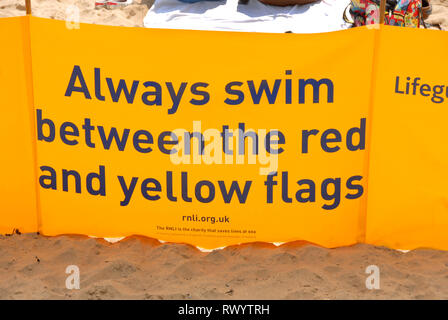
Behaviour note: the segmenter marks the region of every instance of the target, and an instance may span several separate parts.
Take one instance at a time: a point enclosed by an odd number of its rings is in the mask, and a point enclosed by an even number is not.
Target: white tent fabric
[[[322,0],[312,4],[281,7],[265,5],[257,0],[250,0],[247,5],[238,4],[238,0],[202,1],[195,3],[186,3],[176,0],[156,0],[144,19],[144,26],[148,28],[159,28],[205,30],[241,31],[254,32],[283,33],[289,31],[296,33],[317,33],[341,30],[350,27],[343,21],[343,12],[351,0]]]

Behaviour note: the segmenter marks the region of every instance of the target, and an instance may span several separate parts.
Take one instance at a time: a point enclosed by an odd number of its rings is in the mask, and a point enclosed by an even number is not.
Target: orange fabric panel
[[[448,66],[447,62],[448,44],[448,33],[430,30],[405,29],[385,26],[382,30],[379,47],[378,74],[376,81],[376,92],[373,113],[372,145],[370,151],[370,168],[367,223],[367,243],[401,249],[413,249],[419,247],[427,247],[448,250],[448,186],[448,132],[447,128],[448,110]]]
[[[0,39],[2,46],[0,53],[0,105],[2,117],[2,123],[0,127],[0,137],[2,153],[0,160],[1,171],[0,198],[1,207],[0,212],[0,233],[9,233],[18,228],[22,232],[37,232],[37,218],[35,168],[33,130],[34,121],[32,117],[32,92],[29,38],[29,17],[19,17],[17,18],[6,18],[0,19]]]
[[[124,28],[81,24],[80,29],[68,30],[63,22],[34,18],[32,26],[33,67],[36,108],[40,109],[42,121],[50,119],[56,129],[54,139],[37,141],[39,176],[55,175],[55,188],[48,177],[46,188],[40,188],[43,232],[49,235],[65,233],[81,233],[99,236],[117,236],[141,234],[169,241],[186,242],[208,248],[253,241],[288,241],[304,239],[329,247],[334,247],[356,243],[364,231],[360,231],[364,194],[350,200],[348,195],[360,191],[348,188],[348,184],[363,186],[366,181],[366,150],[349,151],[347,147],[347,136],[351,129],[361,126],[368,113],[373,47],[373,31],[362,28],[341,32],[314,35],[184,31]],[[162,132],[182,129],[193,132],[195,121],[200,121],[201,131],[213,135],[226,125],[235,130],[240,123],[262,135],[261,130],[280,130],[285,136],[284,153],[266,160],[260,156],[251,164],[247,158],[243,163],[209,164],[179,163],[159,150],[158,138]],[[235,193],[231,203],[225,203],[219,181],[228,189],[233,181],[238,181],[242,191],[246,182],[251,182],[246,202],[240,204]],[[274,91],[275,80],[280,82],[276,102],[270,104],[265,94],[258,103],[253,101],[250,85],[258,87],[264,79]],[[122,152],[114,142],[108,150],[102,145],[100,126],[107,136],[113,127],[121,134],[129,128],[128,143]],[[104,166],[105,195],[92,195],[87,188],[88,173],[100,173],[100,166]],[[129,103],[122,94],[118,102],[113,102],[110,87],[116,88],[121,78],[130,87],[137,82],[134,100]],[[133,143],[137,130],[146,130],[154,136],[151,153],[137,152]],[[310,84],[302,95],[307,98],[300,104],[299,79],[331,80],[334,91],[329,94],[329,83],[317,86],[318,94]],[[144,85],[148,80],[161,84],[161,105],[144,103],[144,94],[155,89]],[[225,89],[230,82],[241,82],[240,89],[246,99],[239,105],[225,104],[226,98],[237,99]],[[322,134],[334,128],[341,134],[340,142],[328,142],[329,147],[340,149],[336,152],[325,152],[321,146]],[[309,186],[296,183],[304,180],[312,180],[312,200],[303,204],[297,200],[296,193]],[[273,188],[273,203],[268,203],[266,177],[259,170],[278,171]],[[167,82],[176,92],[186,82],[185,92],[178,109],[170,114],[173,104]],[[78,142],[70,146],[61,139],[60,128],[66,123],[80,134],[69,138]],[[210,101],[203,105],[194,105],[191,100],[203,100],[202,96],[194,93],[193,85],[200,82],[209,84],[199,90],[209,92]],[[80,73],[90,93],[76,92],[66,93],[73,73],[76,87],[82,88]],[[137,178],[131,200],[125,205],[121,205],[125,198],[122,185],[129,189],[133,178]],[[309,137],[309,151],[302,152],[303,130],[314,130],[319,132]],[[191,202],[182,197],[182,172],[188,173],[188,196]],[[92,148],[85,140],[85,118],[95,127],[90,133]],[[169,197],[167,171],[172,174],[173,197]],[[63,169],[77,171],[66,178],[66,192],[64,186]],[[287,79],[291,79],[291,103],[287,98]],[[100,91],[96,92],[95,68],[99,74]],[[353,64],[361,71],[353,82]],[[283,185],[288,185],[288,195],[282,200]],[[327,132],[325,137],[337,140],[336,133]],[[197,188],[202,190],[202,201],[197,198]],[[162,190],[145,192],[148,187]],[[209,201],[210,187],[215,196]],[[319,103],[312,101],[319,96]]]

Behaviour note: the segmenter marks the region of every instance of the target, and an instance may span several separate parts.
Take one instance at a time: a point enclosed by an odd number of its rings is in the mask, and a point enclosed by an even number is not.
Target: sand
[[[94,0],[32,0],[33,10],[33,15],[37,16],[62,20],[67,20],[67,14],[70,14],[70,10],[66,11],[68,7],[75,4],[79,8],[80,22],[89,23],[134,27],[143,27],[143,19],[154,1],[155,0],[134,0],[134,4],[122,9],[110,10],[104,9],[94,10]],[[431,0],[433,4],[433,14],[428,18],[427,23],[439,25],[442,30],[448,30],[448,0]],[[25,0],[1,0],[0,5],[0,17],[16,16],[25,14]]]
[[[68,20],[67,16],[74,12],[69,8],[75,4],[79,9],[80,22],[85,23],[133,27],[143,27],[143,20],[147,12],[155,0],[134,0],[134,4],[122,9],[108,10],[104,8],[100,9],[94,9],[95,0],[32,0],[32,12],[34,16],[63,20]],[[17,16],[25,14],[25,0],[0,0],[0,17]]]
[[[431,0],[433,6],[433,10],[432,14],[428,17],[427,22],[431,24],[438,25],[440,25],[441,30],[447,30],[448,32],[448,0]]]
[[[327,249],[301,242],[292,243],[277,247],[271,244],[257,243],[230,247],[206,253],[186,244],[163,244],[154,239],[139,237],[130,237],[112,245],[104,240],[78,236],[45,237],[34,234],[0,236],[0,299],[448,299],[448,252],[432,250],[416,250],[406,253],[381,247],[362,245],[332,249]],[[67,275],[65,271],[68,265],[78,265],[80,272],[80,290],[67,290],[65,284]],[[367,275],[364,270],[370,265],[377,265],[380,270],[380,290],[368,290],[365,285]]]
[[[180,244],[162,244],[157,240],[140,237],[131,237],[114,244],[101,240],[80,236],[45,237],[34,234],[0,236],[0,299],[448,299],[448,252],[429,250],[416,250],[406,253],[385,248],[363,245],[334,249],[327,249],[299,242],[278,247],[271,244],[253,244],[230,247],[208,253],[202,252],[192,246]],[[80,22],[140,27],[153,0],[135,0],[135,5],[119,10],[93,10],[93,0],[33,0],[33,12],[35,16],[65,20],[67,7],[75,2],[80,9]],[[434,0],[434,13],[427,21],[448,30],[448,0]],[[0,0],[0,17],[25,15],[24,0]],[[81,275],[81,289],[68,291],[65,286],[66,277],[65,270],[68,265],[78,265]],[[365,285],[366,275],[365,270],[368,265],[377,265],[380,269],[380,290],[368,290]]]

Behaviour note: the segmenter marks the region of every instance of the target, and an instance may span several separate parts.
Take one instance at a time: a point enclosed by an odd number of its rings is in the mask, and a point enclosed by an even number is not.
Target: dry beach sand
[[[447,30],[448,32],[448,0],[431,0],[433,7],[433,11],[432,13],[427,20],[428,23],[436,25],[440,25],[441,29],[443,30]]]
[[[63,20],[67,20],[67,15],[71,14],[70,6],[76,5],[79,9],[80,18],[80,22],[85,23],[90,23],[108,25],[136,27],[143,27],[143,20],[147,12],[155,0],[134,0],[134,4],[122,9],[108,10],[104,8],[95,10],[94,7],[95,0],[32,0],[32,12],[34,16]],[[25,15],[25,0],[0,0],[0,17],[5,17]]]
[[[0,299],[448,299],[448,252],[422,249],[405,253],[380,247],[360,245],[335,249],[327,249],[301,242],[291,243],[278,247],[271,244],[257,243],[230,247],[206,253],[186,244],[163,244],[154,239],[139,237],[133,237],[111,244],[103,240],[79,236],[44,237],[34,234],[0,236]],[[65,271],[68,265],[78,265],[80,272],[80,290],[66,290],[65,283],[67,275]],[[380,267],[380,290],[367,290],[365,284],[367,275],[365,271],[370,264]]]

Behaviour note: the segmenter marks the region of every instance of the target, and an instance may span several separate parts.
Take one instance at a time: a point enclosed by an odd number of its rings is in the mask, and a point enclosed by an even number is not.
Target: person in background
[[[432,12],[432,6],[430,2],[430,0],[422,0],[422,15],[423,19],[427,19]]]
[[[385,24],[393,26],[418,28],[422,25],[426,28],[425,20],[431,12],[432,7],[430,1],[431,0],[386,0]],[[381,0],[351,0],[351,4],[348,8],[353,21],[352,22],[348,21],[346,11],[344,14],[344,20],[348,23],[352,23],[354,27],[377,24],[380,22],[380,12]]]
[[[311,3],[321,1],[319,0],[259,0],[260,2],[268,5],[283,6],[298,5],[305,4],[309,4]],[[194,3],[202,1],[220,1],[218,0],[179,0],[179,1],[187,3]],[[247,4],[249,0],[240,0],[239,3],[242,4]]]

